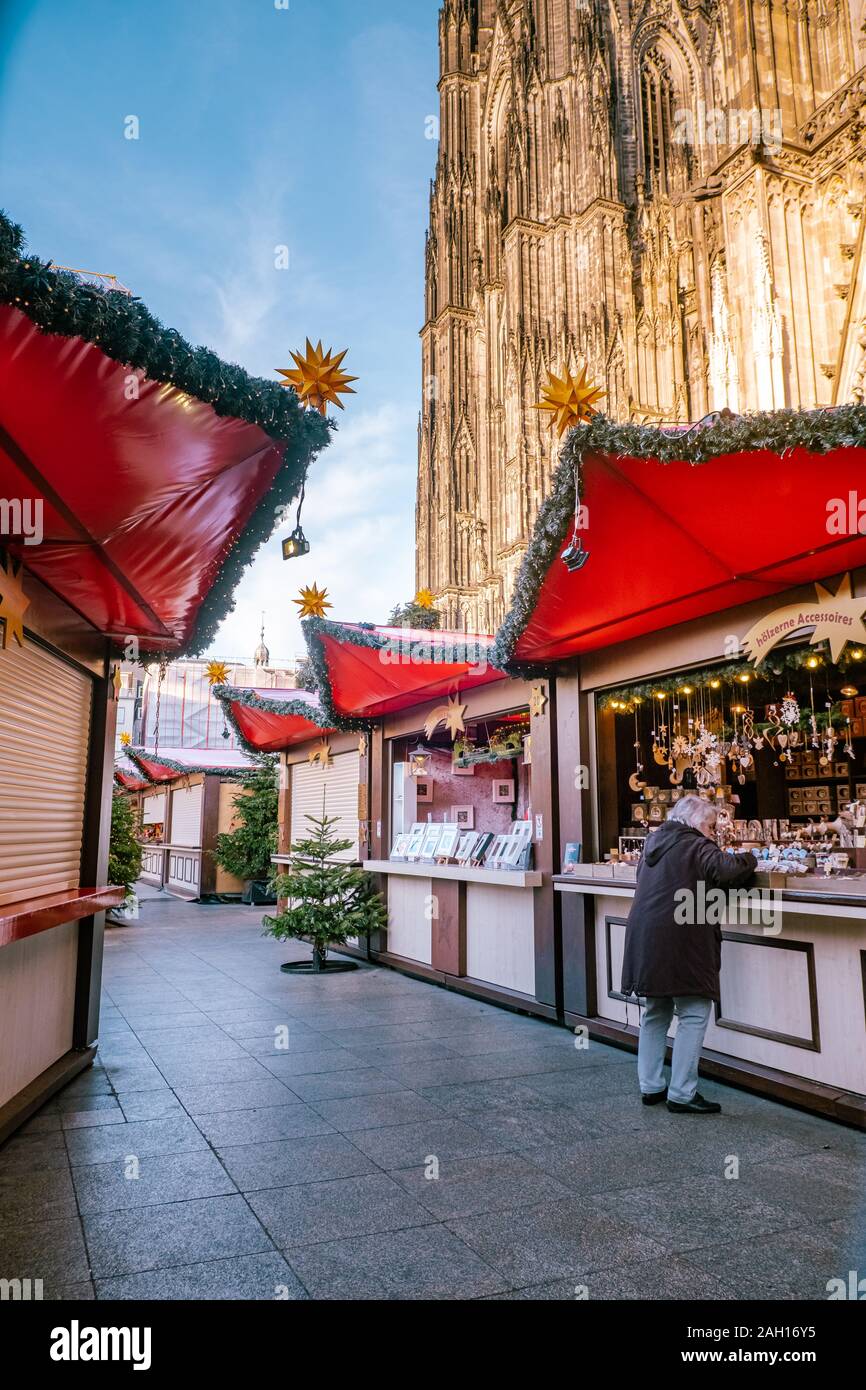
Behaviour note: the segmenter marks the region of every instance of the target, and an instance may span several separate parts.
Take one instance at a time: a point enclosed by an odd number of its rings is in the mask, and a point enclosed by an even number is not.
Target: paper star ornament
[[[292,600],[299,608],[299,618],[313,617],[325,618],[325,611],[333,606],[327,599],[327,588],[320,590],[314,582],[312,586],[304,587],[299,591],[300,597]]]
[[[23,616],[30,604],[30,599],[23,593],[22,565],[15,569],[13,559],[9,557],[6,567],[0,560],[0,619],[4,620],[2,647],[9,648],[13,637],[20,647],[24,645]]]
[[[550,428],[556,427],[560,437],[578,423],[588,420],[597,413],[594,403],[604,397],[605,392],[587,381],[587,373],[584,365],[578,378],[567,371],[561,379],[551,373],[547,385],[543,390],[543,400],[533,407],[550,413]]]
[[[342,371],[341,364],[347,353],[347,349],[333,356],[330,349],[323,353],[321,339],[315,348],[307,338],[305,354],[292,352],[292,357],[296,365],[295,369],[276,369],[286,380],[281,385],[293,387],[302,403],[316,409],[324,416],[330,403],[344,410],[344,406],[340,398],[340,394],[355,394],[354,389],[347,383],[359,379]]]

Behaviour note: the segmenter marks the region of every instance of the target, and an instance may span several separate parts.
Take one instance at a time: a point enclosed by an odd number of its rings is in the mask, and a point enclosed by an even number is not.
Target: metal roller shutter
[[[295,764],[292,769],[291,832],[293,843],[304,836],[310,828],[305,816],[312,815],[320,818],[323,813],[323,797],[326,815],[339,818],[339,824],[332,828],[335,836],[352,840],[352,848],[336,857],[348,861],[357,859],[359,850],[358,795],[360,760],[358,751],[335,755],[332,764],[325,770],[317,764]]]
[[[162,792],[142,798],[142,824],[164,824],[165,820],[166,800],[166,792]]]
[[[203,784],[199,783],[188,788],[179,787],[172,790],[170,826],[167,839],[171,845],[186,847],[201,847],[201,819]]]
[[[14,643],[0,653],[0,904],[39,894],[79,887],[92,695],[92,679],[26,638],[23,648]]]

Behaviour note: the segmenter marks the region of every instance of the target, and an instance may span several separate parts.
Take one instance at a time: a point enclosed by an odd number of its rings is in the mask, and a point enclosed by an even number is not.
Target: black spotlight
[[[310,545],[305,536],[302,528],[299,523],[289,537],[285,538],[282,543],[282,552],[284,561],[307,554],[310,550]]]

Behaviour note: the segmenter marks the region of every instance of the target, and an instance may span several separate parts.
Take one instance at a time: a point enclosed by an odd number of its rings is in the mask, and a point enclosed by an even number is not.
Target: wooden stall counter
[[[787,887],[771,890],[766,883],[756,883],[751,906],[737,911],[736,921],[722,922],[721,1002],[716,1005],[707,1033],[702,1072],[866,1128],[866,899],[860,890],[846,891],[846,879],[823,881],[811,877],[808,884],[789,877]],[[619,991],[626,922],[636,887],[613,876],[594,878],[590,864],[580,873],[555,876],[554,886],[562,904],[565,1022],[573,1027],[585,1023],[592,1035],[635,1047],[639,1017],[638,1001]]]
[[[384,878],[389,920],[386,948],[372,953],[378,960],[452,988],[550,1018],[556,1017],[556,1009],[537,1000],[535,954],[536,896],[545,881],[541,871],[488,869],[428,862],[373,859],[364,862],[362,868]]]

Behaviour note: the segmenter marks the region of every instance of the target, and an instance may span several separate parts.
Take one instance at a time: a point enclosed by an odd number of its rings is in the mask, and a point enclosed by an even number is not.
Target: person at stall
[[[707,920],[706,904],[708,890],[746,887],[753,879],[756,863],[753,853],[726,854],[713,842],[717,815],[714,803],[691,794],[678,801],[666,821],[650,836],[638,867],[636,892],[627,921],[621,986],[623,994],[644,997],[646,1001],[639,1034],[638,1075],[643,1104],[652,1105],[666,1100],[669,1112],[683,1114],[720,1113],[721,1105],[705,1100],[698,1091],[698,1064],[713,1002],[720,999],[721,927]],[[666,1086],[664,1068],[667,1033],[675,1013],[678,1021],[672,1053],[670,1086]]]

